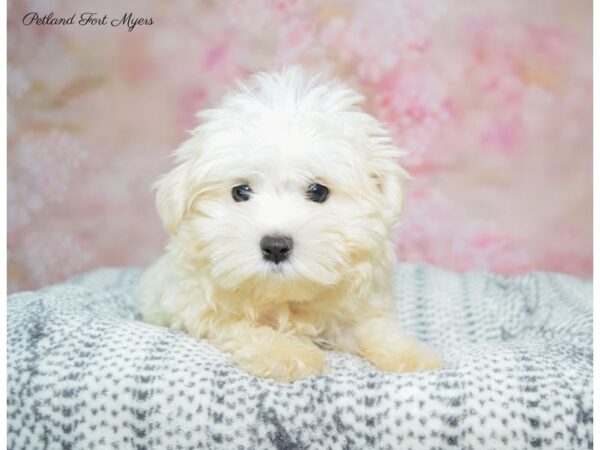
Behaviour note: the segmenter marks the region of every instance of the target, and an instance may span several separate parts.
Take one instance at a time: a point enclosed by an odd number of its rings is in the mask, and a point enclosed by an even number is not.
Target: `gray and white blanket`
[[[286,385],[251,377],[232,364],[226,356],[204,341],[136,320],[132,294],[141,272],[136,269],[101,269],[39,291],[13,294],[8,301],[8,447],[12,449],[346,449],[514,449],[535,448],[573,449],[592,448],[592,283],[562,275],[537,272],[513,278],[483,273],[458,274],[423,265],[399,264],[395,273],[399,317],[406,330],[442,352],[446,368],[430,373],[381,373],[359,357],[332,352],[327,354],[331,372]]]

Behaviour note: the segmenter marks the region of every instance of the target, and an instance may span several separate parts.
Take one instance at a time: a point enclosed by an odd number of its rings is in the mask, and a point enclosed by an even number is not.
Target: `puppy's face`
[[[160,214],[169,232],[184,243],[220,288],[230,290],[249,288],[276,295],[288,287],[299,299],[308,298],[316,288],[338,283],[352,265],[368,262],[384,244],[401,208],[401,170],[396,161],[399,154],[386,133],[374,119],[355,107],[361,98],[345,86],[305,75],[296,68],[281,73],[254,77],[252,84],[228,95],[220,107],[202,114],[203,123],[177,152],[179,165],[157,183],[157,202]]]

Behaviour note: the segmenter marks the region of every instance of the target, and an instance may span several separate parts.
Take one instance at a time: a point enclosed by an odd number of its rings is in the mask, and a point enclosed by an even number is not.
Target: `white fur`
[[[440,366],[437,357],[397,330],[391,276],[394,254],[389,237],[402,209],[402,180],[405,174],[397,161],[401,154],[382,125],[359,107],[362,97],[346,85],[292,67],[277,73],[260,73],[225,96],[219,107],[199,113],[201,124],[176,152],[177,166],[156,183],[158,210],[171,238],[165,255],[145,273],[139,289],[138,306],[146,321],[183,330],[199,338],[207,338],[218,347],[232,354],[235,361],[253,374],[287,381],[326,370],[322,350],[323,345],[362,355],[383,370],[418,370]],[[259,243],[263,235],[292,235],[295,244],[288,261],[276,265],[263,259]],[[309,184],[317,182],[330,188],[330,197],[322,204],[307,200],[305,192]],[[247,202],[234,202],[230,190],[238,184],[249,184],[254,192]]]

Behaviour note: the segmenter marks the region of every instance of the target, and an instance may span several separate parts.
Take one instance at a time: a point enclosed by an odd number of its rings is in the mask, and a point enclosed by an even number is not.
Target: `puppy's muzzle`
[[[262,238],[260,242],[261,251],[265,260],[278,264],[286,260],[289,256],[293,248],[293,239],[288,236],[283,236],[267,235]]]

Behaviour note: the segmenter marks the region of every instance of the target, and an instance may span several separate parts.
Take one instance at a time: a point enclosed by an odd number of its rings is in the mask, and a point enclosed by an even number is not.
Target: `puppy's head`
[[[392,143],[388,132],[371,116],[359,109],[362,97],[340,82],[328,80],[318,75],[308,75],[298,68],[289,68],[277,73],[261,73],[226,96],[219,107],[200,114],[202,123],[176,152],[177,167],[157,181],[157,207],[167,230],[198,262],[220,288],[234,290],[249,286],[267,292],[271,288],[293,286],[298,297],[311,296],[307,286],[320,287],[338,283],[352,265],[367,261],[381,249],[401,211],[402,199],[401,182],[404,174],[397,161],[401,153]]]

